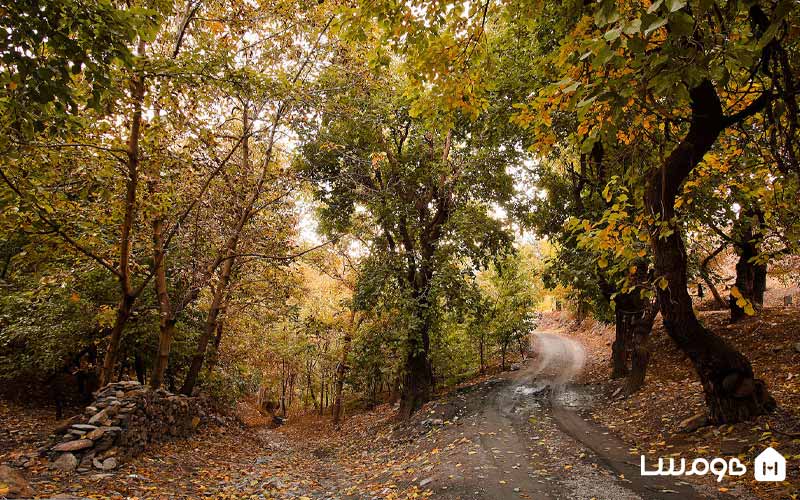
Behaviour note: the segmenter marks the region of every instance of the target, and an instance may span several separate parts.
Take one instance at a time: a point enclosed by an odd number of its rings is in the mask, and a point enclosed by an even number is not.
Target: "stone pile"
[[[183,437],[191,434],[206,415],[198,398],[172,394],[162,389],[153,391],[135,381],[124,381],[110,384],[98,391],[95,401],[87,407],[85,413],[73,418],[56,430],[47,446],[40,450],[52,460],[52,467],[67,471],[87,472],[93,468],[106,471],[114,469],[122,462],[140,453],[151,443],[174,437]]]

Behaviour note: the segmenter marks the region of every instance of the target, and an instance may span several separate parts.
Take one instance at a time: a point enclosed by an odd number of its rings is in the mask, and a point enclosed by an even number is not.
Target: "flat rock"
[[[800,342],[798,342],[794,344],[794,350],[799,353],[800,353]]]
[[[0,481],[4,486],[4,490],[3,497],[8,498],[27,498],[35,496],[36,493],[22,474],[14,469],[5,465],[0,465]]]
[[[89,439],[93,441],[97,440],[103,436],[107,431],[108,427],[100,427],[90,432],[84,436],[85,439]]]
[[[74,429],[85,431],[92,431],[98,428],[94,425],[84,424],[72,424],[70,427]]]
[[[74,454],[67,452],[59,456],[50,466],[51,468],[60,470],[64,472],[70,472],[74,471],[77,467],[79,462],[78,461]]]
[[[116,459],[114,457],[111,457],[104,459],[101,465],[102,470],[107,471],[112,470],[116,468],[118,464]]]
[[[52,448],[53,451],[75,451],[85,449],[93,446],[94,443],[88,439],[78,439],[61,443],[57,445]]]
[[[109,422],[108,414],[106,408],[91,417],[88,423],[90,424],[94,424],[98,423],[105,424]]]

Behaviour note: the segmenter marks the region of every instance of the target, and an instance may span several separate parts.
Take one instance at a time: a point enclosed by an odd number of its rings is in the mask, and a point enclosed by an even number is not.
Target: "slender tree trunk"
[[[644,386],[645,379],[650,357],[649,340],[655,318],[658,312],[658,306],[656,301],[646,304],[642,311],[636,316],[633,322],[632,333],[631,358],[631,369],[626,384],[626,394],[632,394],[636,392]]]
[[[175,321],[167,288],[165,251],[163,239],[164,223],[161,217],[154,219],[153,226],[154,260],[156,265],[154,282],[159,309],[159,341],[156,359],[151,375],[150,386],[153,390],[161,387],[167,367],[169,355],[175,332]]]
[[[623,378],[629,374],[628,360],[631,347],[633,334],[632,332],[635,315],[639,312],[635,310],[635,302],[630,295],[621,293],[615,297],[615,339],[612,345],[612,352],[611,359],[612,369],[611,378]]]
[[[735,246],[739,258],[736,265],[736,276],[735,285],[744,299],[748,300],[756,312],[763,307],[763,298],[765,290],[767,269],[765,264],[754,262],[760,252],[760,246],[762,238],[760,227],[761,211],[757,209],[751,209],[741,214],[737,233],[738,241]],[[739,306],[737,297],[731,294],[730,301],[731,322],[736,322],[748,316],[743,307]]]
[[[344,379],[347,368],[347,364],[353,336],[359,327],[363,317],[359,319],[356,324],[355,319],[356,313],[355,309],[351,309],[350,321],[343,339],[343,345],[341,358],[337,366],[334,401],[333,408],[333,422],[335,426],[340,424],[342,412]]]
[[[211,374],[219,360],[219,352],[223,335],[225,322],[224,318],[220,318],[222,319],[218,319],[213,344],[213,349],[208,361],[207,366],[207,370],[208,374]],[[226,302],[230,299],[226,299]]]
[[[718,307],[724,309],[728,306],[721,296],[718,290],[709,275],[708,266],[713,259],[726,248],[729,243],[724,242],[709,255],[702,260],[699,272],[701,277],[710,290]]]
[[[287,409],[291,407],[294,400],[295,390],[296,373],[290,369],[289,373],[288,388],[288,394]]]
[[[224,306],[223,302],[229,283],[234,261],[233,254],[235,251],[235,247],[229,250],[228,254],[230,258],[226,259],[222,266],[206,320],[194,354],[185,380],[180,392],[184,394],[191,395],[203,365],[208,345],[215,332],[219,315]]]
[[[479,336],[479,349],[480,365],[480,369],[479,373],[482,375],[486,373],[485,356],[485,339],[484,334],[482,331]]]
[[[274,126],[269,142],[260,177],[255,188],[246,201],[244,206],[231,235],[226,242],[220,271],[218,273],[218,280],[203,330],[200,336],[185,380],[180,392],[184,394],[191,394],[197,381],[204,362],[209,341],[214,334],[219,317],[230,282],[232,272],[236,258],[236,253],[240,238],[245,226],[253,215],[253,208],[256,202],[261,195],[271,157],[276,126]],[[249,137],[250,123],[247,104],[244,102],[242,118],[242,167],[244,172],[250,172]]]
[[[693,169],[711,148],[726,125],[719,98],[712,83],[706,79],[690,91],[692,116],[688,133],[665,161],[661,169],[652,169],[648,175],[644,206],[657,222],[651,234],[651,244],[654,252],[655,274],[658,280],[666,279],[666,286],[657,286],[658,302],[667,332],[677,345],[691,360],[701,380],[711,422],[734,423],[770,411],[776,406],[763,381],[755,379],[751,365],[745,357],[721,338],[705,328],[695,316],[687,287],[687,258],[679,227],[674,224],[674,203],[680,187]],[[661,225],[670,225],[669,231],[662,231]]]
[[[125,325],[130,316],[136,298],[133,293],[130,272],[130,258],[132,242],[132,234],[135,217],[139,166],[139,143],[142,118],[142,109],[145,92],[145,80],[143,74],[138,74],[133,78],[132,86],[133,110],[127,148],[127,172],[125,201],[123,222],[121,227],[120,248],[119,277],[122,298],[119,303],[114,324],[112,328],[100,376],[100,385],[103,386],[111,382],[115,366],[118,360],[120,342]],[[145,47],[144,41],[139,41],[138,54],[143,56]]]
[[[288,381],[286,370],[286,365],[285,360],[282,359],[281,382],[280,411],[283,417],[286,418],[286,392]]]

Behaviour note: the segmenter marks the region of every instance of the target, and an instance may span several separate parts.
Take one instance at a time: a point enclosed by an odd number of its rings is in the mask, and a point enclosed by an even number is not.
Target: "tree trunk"
[[[332,413],[334,426],[339,425],[342,413],[342,399],[343,393],[344,379],[347,368],[347,363],[353,336],[362,322],[363,316],[355,323],[356,310],[352,309],[350,317],[350,322],[343,339],[343,346],[340,361],[337,367],[335,389],[334,403]]]
[[[229,251],[229,257],[223,264],[205,323],[189,368],[186,378],[180,392],[190,396],[195,386],[203,364],[209,342],[215,333],[220,312],[224,306],[223,302],[229,283],[234,261],[233,254],[235,247]]]
[[[735,246],[739,258],[736,265],[736,276],[735,285],[742,297],[750,302],[754,310],[758,311],[762,308],[765,289],[767,272],[766,265],[754,261],[760,253],[760,245],[762,238],[760,227],[761,214],[760,210],[755,209],[741,213],[737,235],[738,241]],[[737,322],[747,316],[745,309],[737,303],[738,298],[731,294],[730,301],[731,322]]]
[[[427,288],[429,281],[418,284],[417,290],[424,290],[417,294],[417,304],[415,309],[416,319],[418,326],[409,336],[407,349],[399,414],[401,419],[407,419],[429,399],[433,384],[432,370],[428,355],[430,347],[430,340],[429,336],[430,322],[427,294]]]
[[[480,365],[480,369],[479,373],[482,375],[486,373],[485,358],[485,341],[483,332],[481,332],[479,336],[479,349]]]
[[[702,279],[710,290],[718,307],[722,309],[726,308],[727,306],[709,275],[708,266],[713,258],[714,258],[727,247],[728,243],[724,241],[720,246],[709,255],[702,260],[699,272]]]
[[[137,379],[140,384],[144,385],[146,381],[145,378],[145,369],[144,360],[138,352],[134,354],[134,368]]]
[[[432,381],[430,361],[428,357],[429,345],[429,332],[427,316],[428,311],[421,307],[416,311],[423,316],[420,320],[422,326],[418,330],[416,334],[412,334],[408,340],[408,350],[406,357],[400,405],[400,417],[406,419],[424,404],[430,396]]]
[[[135,217],[139,167],[139,143],[142,120],[142,109],[145,92],[145,79],[141,73],[133,77],[132,86],[133,110],[127,148],[127,169],[126,190],[123,222],[121,226],[119,265],[118,274],[122,297],[119,303],[115,323],[112,329],[100,376],[100,385],[103,386],[109,383],[113,377],[113,372],[119,356],[119,348],[123,330],[132,310],[136,297],[133,292],[130,273],[130,258],[132,242],[132,234]],[[144,54],[145,42],[141,40],[138,47],[139,56]]]
[[[612,350],[611,359],[612,369],[611,378],[613,379],[626,377],[629,373],[628,360],[631,349],[633,333],[632,332],[635,315],[640,312],[635,310],[636,306],[630,295],[621,293],[614,298],[615,308],[615,339],[612,345]]]
[[[251,219],[254,214],[254,206],[262,193],[271,160],[278,124],[282,111],[276,116],[262,161],[262,168],[255,187],[247,199],[227,241],[221,257],[221,269],[218,275],[219,279],[212,300],[203,331],[198,341],[187,376],[181,389],[182,393],[187,394],[191,393],[196,383],[204,361],[208,344],[215,331],[218,320],[230,282],[232,272],[236,258],[236,253],[240,238],[245,226]],[[243,102],[242,121],[242,168],[243,172],[249,172],[251,167],[249,144],[250,125],[248,105]]]
[[[213,343],[213,349],[207,364],[207,371],[210,376],[219,360],[219,353],[224,330],[225,321],[223,317],[217,320],[216,330]],[[226,298],[226,305],[229,299],[230,298]]]
[[[150,387],[155,390],[161,387],[167,367],[169,355],[175,332],[175,321],[167,288],[166,269],[166,259],[163,238],[164,221],[161,217],[154,219],[153,227],[154,261],[156,265],[154,282],[159,309],[159,341],[157,354],[150,381]]]
[[[776,406],[763,381],[755,379],[751,365],[745,357],[721,338],[705,328],[695,316],[687,287],[687,264],[686,253],[680,232],[674,221],[674,202],[680,188],[693,169],[714,144],[719,134],[727,125],[716,90],[710,81],[705,80],[690,91],[692,115],[688,133],[665,161],[661,169],[652,169],[648,175],[645,196],[645,206],[655,223],[651,232],[651,243],[654,253],[656,280],[664,285],[657,287],[658,302],[667,332],[677,345],[690,359],[703,385],[710,421],[717,423],[731,423],[745,420],[772,410]]]
[[[134,302],[134,298],[129,295],[125,295],[117,307],[117,312],[114,324],[111,329],[108,346],[104,358],[103,365],[100,376],[100,386],[102,387],[113,381],[115,368],[118,360],[119,354],[118,352],[123,331],[132,311]]]
[[[644,386],[645,379],[650,357],[649,340],[655,318],[658,312],[658,306],[656,302],[652,302],[644,307],[633,321],[631,353],[631,369],[626,384],[626,394],[632,394],[636,392]]]

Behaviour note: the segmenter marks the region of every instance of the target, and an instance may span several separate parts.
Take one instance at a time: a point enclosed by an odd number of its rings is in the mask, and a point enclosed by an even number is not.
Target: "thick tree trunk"
[[[662,168],[652,170],[648,175],[644,206],[655,221],[651,235],[651,244],[654,252],[655,274],[658,280],[666,280],[665,286],[658,286],[658,302],[667,332],[681,350],[689,357],[702,382],[710,420],[717,423],[734,423],[775,409],[775,403],[762,380],[755,379],[751,365],[745,357],[721,338],[705,328],[695,316],[687,287],[687,258],[679,227],[675,225],[674,202],[680,188],[692,170],[711,148],[726,124],[719,98],[712,83],[706,79],[690,91],[692,116],[688,133],[666,160]]]
[[[433,385],[432,368],[428,354],[430,349],[430,341],[429,332],[431,323],[428,290],[431,274],[424,265],[423,270],[415,274],[415,281],[414,285],[416,304],[415,309],[416,323],[417,327],[410,333],[408,341],[399,413],[401,419],[407,419],[429,399]]]
[[[420,339],[410,339],[408,351],[405,364],[399,414],[401,419],[407,419],[429,399],[433,383],[430,362],[428,358],[428,347],[429,341],[427,329],[420,333]]]

